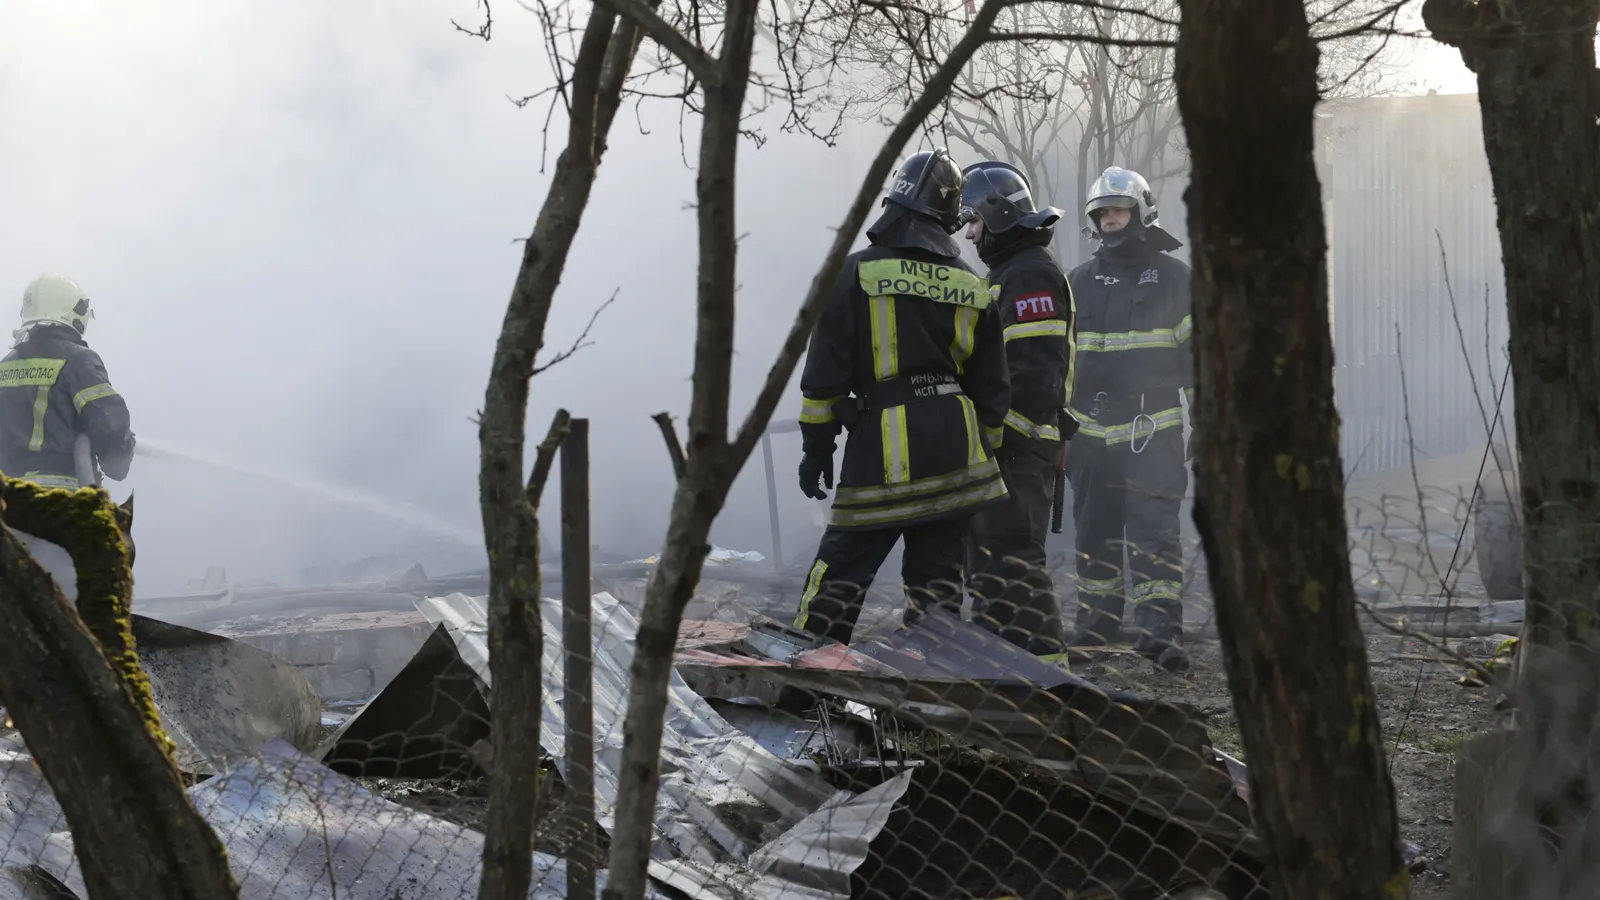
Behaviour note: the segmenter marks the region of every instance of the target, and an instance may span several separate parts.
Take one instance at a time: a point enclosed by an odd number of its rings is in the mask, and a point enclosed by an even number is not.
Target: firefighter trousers
[[[925,609],[937,603],[959,619],[966,536],[970,514],[955,518],[909,526],[867,530],[842,530],[830,527],[824,533],[808,577],[794,626],[810,634],[848,644],[853,636],[866,594],[883,562],[902,536],[905,544],[901,566],[907,601],[904,624],[913,625]]]
[[[1134,644],[1139,649],[1155,649],[1181,640],[1182,617],[1181,596],[1183,573],[1179,515],[1188,480],[1182,428],[1171,428],[1156,432],[1137,455],[1127,441],[1113,444],[1079,434],[1068,447],[1067,472],[1072,491],[1077,553],[1077,606],[1075,645],[1113,644],[1121,633],[1126,603],[1123,556],[1126,549],[1132,586]]]
[[[973,622],[1035,655],[1046,656],[1062,652],[1064,635],[1044,545],[1048,530],[1055,481],[1059,474],[1057,462],[1022,448],[998,459],[1010,496],[1002,503],[980,510],[971,521],[968,562],[969,586],[974,597]]]

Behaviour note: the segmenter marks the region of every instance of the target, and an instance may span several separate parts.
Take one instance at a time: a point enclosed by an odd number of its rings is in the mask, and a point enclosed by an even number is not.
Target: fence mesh
[[[738,898],[1268,897],[1248,780],[1197,543],[1185,545],[1184,642],[1192,667],[1181,675],[1162,670],[1134,648],[1131,621],[1115,644],[1072,653],[1070,672],[1042,662],[962,616],[933,611],[909,628],[887,570],[870,591],[852,646],[815,642],[791,627],[805,575],[735,558],[711,562],[680,631],[666,713],[650,875],[653,895]],[[135,630],[196,806],[222,837],[246,898],[460,898],[477,896],[491,760],[486,599],[481,576],[437,580],[417,571],[387,583],[294,591],[199,584],[193,597],[151,605]],[[1520,629],[1520,602],[1491,599],[1480,565],[1477,488],[1441,477],[1438,486],[1351,485],[1351,561],[1416,896],[1443,896],[1453,867],[1454,759],[1465,740],[1492,727],[1504,702],[1485,666]],[[595,565],[590,648],[594,718],[596,849],[603,868],[616,802],[628,678],[649,561]],[[1,745],[0,900],[86,896],[64,817],[18,733],[9,730]],[[551,598],[540,608],[544,627],[542,757],[518,762],[543,772],[536,824],[534,897],[567,897],[567,861],[581,832],[569,801],[563,603]],[[1069,628],[1076,608],[1072,550],[1052,546],[1050,576]]]

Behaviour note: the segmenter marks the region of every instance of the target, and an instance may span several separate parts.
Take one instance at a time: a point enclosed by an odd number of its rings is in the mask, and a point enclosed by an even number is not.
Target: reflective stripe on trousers
[[[37,484],[42,487],[75,491],[81,487],[79,480],[73,476],[52,474],[36,472],[28,472],[20,476],[20,480]]]

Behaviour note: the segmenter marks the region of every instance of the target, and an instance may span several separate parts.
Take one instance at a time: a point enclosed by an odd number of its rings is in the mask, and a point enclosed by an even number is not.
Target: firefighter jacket
[[[1072,288],[1048,244],[1052,233],[1042,229],[996,258],[987,277],[995,289],[1011,385],[1011,402],[1005,418],[1004,446],[1024,448],[1050,460],[1060,457],[1062,437],[1070,438],[1077,423],[1063,415],[1071,396],[1075,358],[1074,333],[1075,305]]]
[[[48,486],[78,488],[73,446],[78,433],[88,434],[93,451],[109,477],[119,481],[127,475],[133,443],[128,406],[112,386],[102,360],[72,328],[56,325],[36,325],[27,331],[20,342],[0,362],[0,472]]]
[[[801,378],[803,443],[807,455],[831,456],[841,427],[849,431],[829,522],[831,528],[860,530],[903,527],[965,515],[1006,497],[1006,488],[989,449],[997,443],[1011,399],[999,319],[989,286],[960,259],[953,241],[946,240],[950,254],[935,253],[922,246],[874,246],[849,256],[811,340]]]
[[[1070,413],[1080,424],[1079,435],[1113,444],[1129,443],[1137,432],[1141,445],[1159,431],[1183,427],[1180,393],[1192,390],[1193,381],[1190,270],[1184,263],[1149,247],[1140,235],[1115,247],[1102,247],[1091,260],[1073,269],[1069,277],[1076,303],[1076,364]]]

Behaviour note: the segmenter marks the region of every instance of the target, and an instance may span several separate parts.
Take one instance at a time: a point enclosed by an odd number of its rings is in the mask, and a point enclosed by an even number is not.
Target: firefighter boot
[[[1106,646],[1114,643],[1120,638],[1125,601],[1120,594],[1087,593],[1080,590],[1078,594],[1078,603],[1075,632],[1069,644],[1075,647],[1091,647]]]
[[[1154,598],[1138,604],[1134,612],[1134,625],[1137,636],[1133,645],[1134,649],[1164,670],[1177,674],[1188,671],[1190,663],[1187,655],[1180,645],[1182,640],[1182,606],[1180,601],[1170,598]]]

